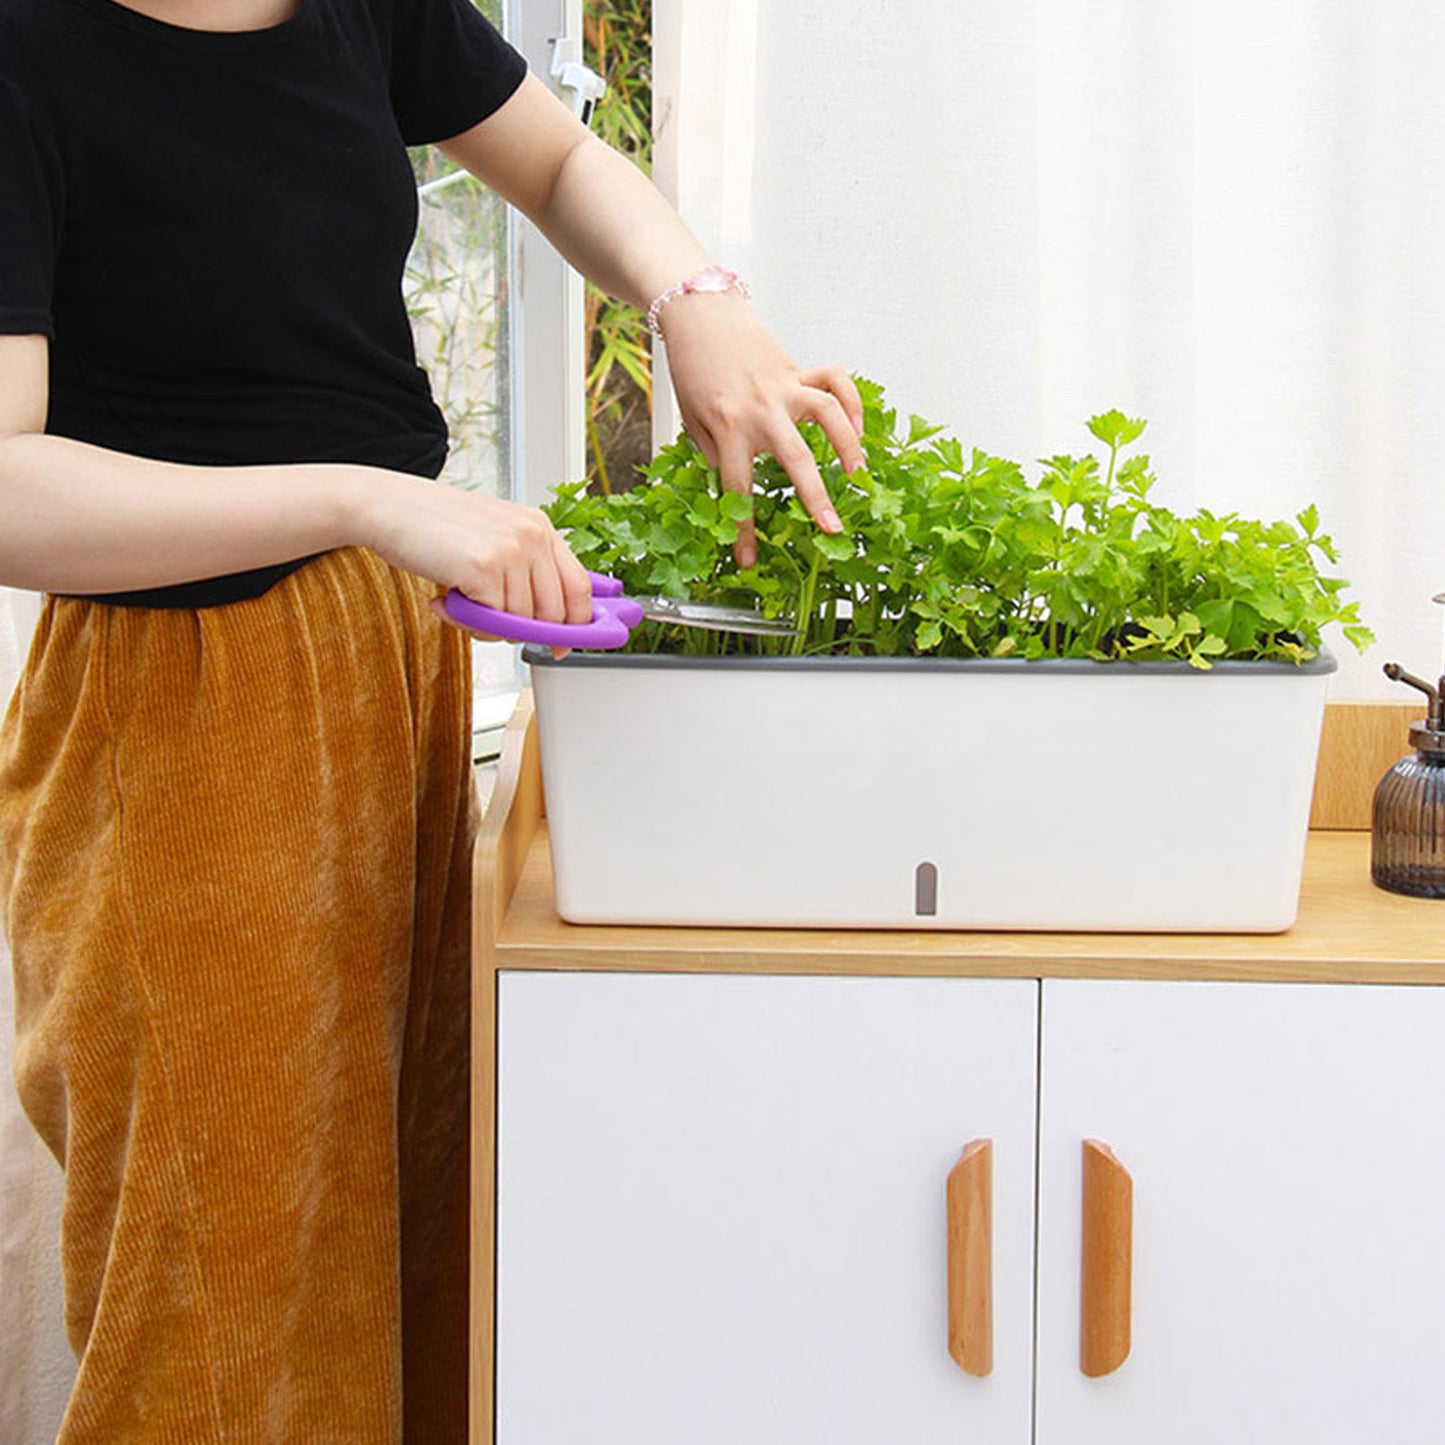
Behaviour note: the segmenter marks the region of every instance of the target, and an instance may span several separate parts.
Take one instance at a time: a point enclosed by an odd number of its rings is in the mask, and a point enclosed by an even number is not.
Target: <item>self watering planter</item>
[[[1220,662],[1206,672],[1182,663],[574,654],[556,661],[546,649],[530,648],[559,914],[569,922],[832,927],[1268,932],[1289,928],[1296,911],[1327,678],[1336,665],[1326,654],[1306,663]]]
[[[846,473],[820,428],[802,425],[841,527],[820,533],[775,457],[756,462],[750,499],[723,489],[718,474],[686,436],[658,453],[643,487],[599,497],[582,482],[560,486],[546,511],[581,561],[631,598],[659,593],[787,624],[792,637],[728,638],[635,618],[615,642],[570,640],[576,648],[626,646],[620,654],[530,652],[560,913],[579,922],[1023,929],[1276,931],[1294,921],[1330,659],[1320,651],[1321,629],[1333,624],[1358,648],[1372,639],[1338,580],[1317,570],[1336,555],[1314,506],[1274,523],[1206,510],[1180,517],[1157,502],[1147,456],[1122,456],[1146,425],[1114,409],[1087,421],[1105,455],[1050,455],[1035,482],[1019,464],[964,445],[918,415],[902,419],[876,384],[859,377],[864,466]],[[740,568],[733,550],[745,523],[753,528],[757,556]]]

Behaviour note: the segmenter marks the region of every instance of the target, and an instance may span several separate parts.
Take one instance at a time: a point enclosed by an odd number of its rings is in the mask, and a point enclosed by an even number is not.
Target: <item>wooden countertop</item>
[[[475,933],[477,965],[485,975],[500,969],[1123,978],[1445,984],[1445,900],[1412,899],[1376,888],[1369,875],[1370,833],[1352,828],[1315,828],[1309,836],[1299,914],[1294,928],[1279,934],[1126,934],[904,930],[705,928],[570,925],[557,918],[537,747],[529,700],[525,698],[508,729],[493,795],[478,844]],[[1378,771],[1378,758],[1370,755],[1354,787],[1356,813]],[[1398,719],[1386,716],[1381,734],[1387,748]],[[1357,735],[1350,737],[1348,755],[1362,752]]]
[[[1293,929],[1274,935],[1129,934],[576,926],[556,917],[546,822],[539,821],[496,943],[496,967],[524,969],[1011,976],[1034,977],[1085,976],[1140,978],[1445,983],[1445,900],[1422,900],[1391,894],[1374,886],[1369,877],[1369,834],[1349,831],[1312,832],[1308,844],[1299,916]]]

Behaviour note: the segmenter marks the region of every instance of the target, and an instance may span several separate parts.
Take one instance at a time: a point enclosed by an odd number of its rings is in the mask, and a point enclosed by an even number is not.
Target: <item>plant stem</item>
[[[814,548],[812,563],[806,580],[800,593],[796,620],[799,630],[798,634],[793,643],[792,651],[793,655],[801,655],[809,640],[809,634],[812,629],[812,614],[817,581],[823,555]]]

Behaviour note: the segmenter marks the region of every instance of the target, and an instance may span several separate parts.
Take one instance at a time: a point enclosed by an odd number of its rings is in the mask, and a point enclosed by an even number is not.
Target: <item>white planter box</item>
[[[1307,665],[1226,662],[1205,673],[1181,664],[870,659],[714,659],[573,653],[560,662],[529,648],[559,912],[569,922],[776,926],[1274,932],[1295,921],[1326,685],[1336,663],[1326,655]]]

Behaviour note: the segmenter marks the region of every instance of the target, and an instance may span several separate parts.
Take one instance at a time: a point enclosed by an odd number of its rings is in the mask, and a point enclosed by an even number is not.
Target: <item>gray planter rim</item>
[[[777,672],[975,673],[1004,674],[1043,678],[1072,674],[1138,676],[1145,675],[1208,678],[1220,676],[1315,676],[1337,672],[1339,663],[1327,649],[1301,665],[1273,660],[1229,660],[1216,662],[1208,669],[1195,668],[1185,661],[1161,660],[1144,661],[1073,659],[977,659],[835,655],[807,657],[734,655],[697,657],[677,654],[573,651],[559,661],[548,648],[528,645],[521,654],[527,665],[568,669],[676,671],[719,670]]]

